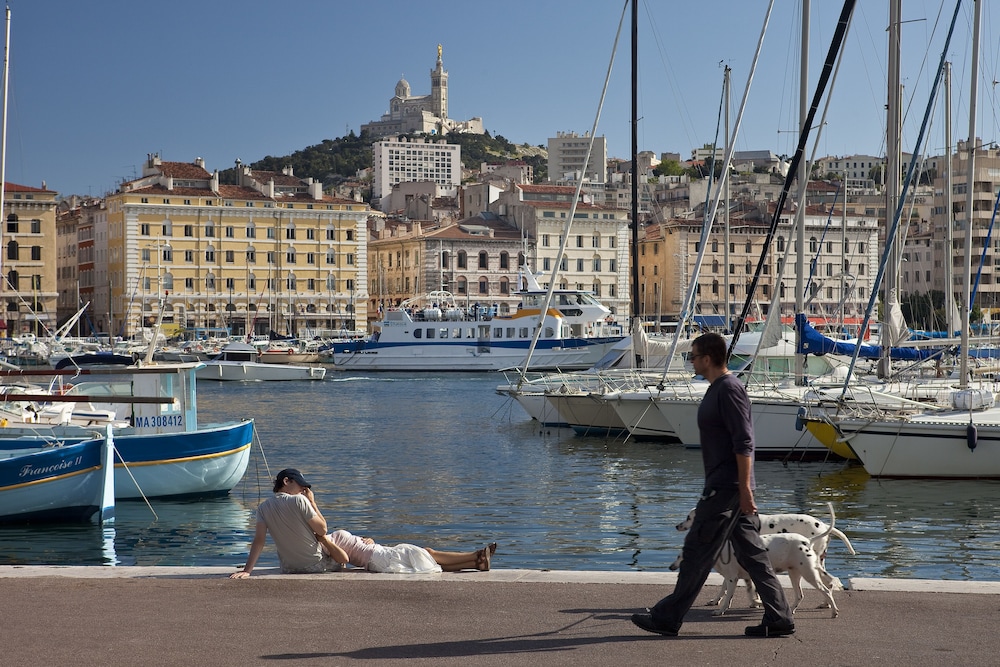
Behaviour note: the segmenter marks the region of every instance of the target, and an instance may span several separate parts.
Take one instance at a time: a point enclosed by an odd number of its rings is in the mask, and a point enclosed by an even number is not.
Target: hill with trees
[[[365,132],[359,136],[352,131],[346,136],[335,139],[328,139],[285,156],[267,156],[248,165],[254,170],[281,171],[284,167],[291,166],[296,176],[302,178],[310,177],[322,182],[325,186],[356,178],[359,171],[372,167],[372,141]],[[527,144],[515,145],[500,135],[449,133],[445,138],[447,142],[461,146],[463,168],[478,170],[481,163],[508,160],[523,160],[533,167],[536,183],[547,178],[547,151],[541,147],[534,147]],[[235,167],[220,172],[220,182],[232,184],[236,182]],[[422,139],[425,135],[404,135],[409,139]]]

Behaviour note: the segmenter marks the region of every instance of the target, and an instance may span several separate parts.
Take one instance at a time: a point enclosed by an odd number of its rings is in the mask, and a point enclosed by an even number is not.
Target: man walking
[[[740,380],[726,368],[727,350],[725,339],[713,332],[701,336],[693,342],[690,358],[696,372],[711,383],[698,409],[698,421],[705,474],[705,488],[696,508],[694,520],[684,542],[679,574],[673,593],[662,599],[646,614],[632,614],[632,623],[644,630],[666,636],[676,636],[688,611],[702,588],[725,542],[731,541],[736,560],[748,573],[759,593],[765,609],[762,624],[745,628],[746,636],[763,637],[783,636],[794,633],[792,614],[759,535],[760,524],[753,492],[755,486],[753,468],[754,441],[749,399]]]

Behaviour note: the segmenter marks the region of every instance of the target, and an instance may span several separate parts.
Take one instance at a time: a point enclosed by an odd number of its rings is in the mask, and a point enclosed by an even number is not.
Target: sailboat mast
[[[733,317],[729,282],[731,278],[729,269],[730,263],[730,220],[729,216],[730,206],[730,178],[724,178],[724,196],[725,206],[723,220],[724,231],[725,295],[725,326],[728,331],[732,331],[732,323]],[[726,149],[726,155],[730,154],[730,146],[731,142],[730,133],[730,67],[726,65],[724,71],[724,108],[725,122],[724,137]],[[728,170],[729,164],[724,164],[723,169]]]
[[[631,281],[631,318],[639,317],[639,272],[637,251],[639,235],[639,218],[638,183],[639,179],[637,154],[638,150],[637,134],[638,112],[637,87],[638,57],[637,41],[638,37],[638,0],[632,0],[631,7],[631,147],[632,154],[631,223],[630,265]]]
[[[4,205],[6,179],[5,181],[5,173],[7,134],[7,110],[9,70],[10,19],[11,13],[8,5],[5,14],[5,36],[2,75],[2,112],[0,112],[0,217],[6,218]],[[0,223],[0,237],[5,226]]]
[[[804,293],[806,272],[805,259],[806,252],[805,239],[805,223],[807,178],[806,161],[801,159],[797,173],[799,192],[796,241],[797,246],[796,283],[796,313],[805,313],[805,297]],[[809,129],[806,124],[809,110],[807,97],[808,81],[808,58],[810,13],[811,5],[810,0],[802,0],[802,28],[800,62],[799,103],[799,127],[800,137],[806,135]],[[805,371],[805,355],[795,354],[795,374],[796,384],[803,384]],[[779,210],[775,215],[781,215]]]
[[[962,327],[960,365],[960,388],[966,388],[968,384],[968,349],[969,329],[971,321],[971,275],[975,179],[976,137],[976,129],[978,94],[979,59],[982,5],[981,0],[975,0],[974,5],[975,16],[974,21],[971,63],[969,130],[966,147],[969,152],[966,183],[964,280],[964,295],[962,307]]]
[[[944,87],[945,93],[944,108],[946,160],[945,171],[945,239],[944,266],[944,305],[947,337],[953,336],[958,324],[955,317],[956,313],[954,291],[954,237],[953,220],[954,216],[953,203],[953,161],[952,134],[952,113],[951,62],[946,62],[944,73]]]
[[[888,82],[885,189],[886,207],[886,228],[892,225],[891,213],[897,209],[900,193],[900,62],[901,0],[892,0],[889,9],[888,44]],[[879,377],[887,377],[891,371],[890,349],[896,341],[892,340],[892,328],[889,324],[892,305],[898,297],[899,248],[894,242],[888,249],[883,296],[883,311],[881,337],[882,347],[878,371]]]

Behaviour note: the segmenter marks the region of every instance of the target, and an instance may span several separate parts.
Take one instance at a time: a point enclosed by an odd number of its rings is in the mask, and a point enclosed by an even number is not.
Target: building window
[[[483,277],[479,279],[479,294],[484,295],[489,295],[489,282],[487,278]]]
[[[266,238],[269,239],[275,239],[275,232],[274,228],[268,227],[266,231]]]
[[[585,260],[582,258],[578,258],[576,262],[576,271],[578,272],[582,272],[585,270],[584,267]]]
[[[255,238],[255,228],[252,224],[246,228],[246,237],[249,239]]]
[[[30,229],[31,233],[37,234],[41,233],[41,221],[38,219],[31,219],[31,225]]]
[[[286,288],[290,291],[297,291],[297,282],[296,278],[294,274],[290,274],[286,279]]]
[[[326,240],[329,241],[335,241],[335,230],[329,227],[326,231]]]
[[[287,263],[292,264],[296,264],[296,254],[294,250],[290,250],[286,252],[286,259]]]
[[[188,263],[194,263],[194,250],[184,250],[184,261]]]
[[[576,240],[576,247],[581,248],[585,247],[584,246],[584,237],[581,235],[577,235]]]
[[[140,225],[140,235],[146,236],[150,236],[150,226],[147,222]]]
[[[194,288],[194,278],[190,277],[186,278],[185,279],[185,289],[191,292]]]
[[[346,254],[346,264],[349,265],[354,265],[355,261],[355,256],[353,253],[350,253]]]
[[[207,223],[205,229],[205,236],[209,238],[215,237],[215,227],[213,223]]]
[[[161,250],[161,254],[163,262],[172,262],[172,248],[169,246],[163,246]]]
[[[315,254],[310,252],[311,253],[307,253],[307,264],[311,265],[315,265]]]
[[[349,242],[354,240],[354,231],[352,230],[346,230],[346,241],[350,241]]]
[[[295,240],[296,236],[294,227],[290,226],[291,227],[286,228],[286,234],[285,236],[286,240]]]
[[[193,225],[189,224],[185,224],[183,230],[184,228],[184,236],[187,237],[193,237],[194,235],[193,229]]]
[[[593,260],[593,272],[601,272],[602,261],[601,257],[595,257]]]
[[[484,251],[481,251],[478,256],[478,268],[483,269],[489,269],[488,262],[488,253]]]
[[[467,255],[465,251],[459,251],[457,259],[457,269],[464,269],[468,268],[467,265]]]
[[[592,238],[592,247],[595,248],[600,248],[600,236],[595,234]]]
[[[550,236],[547,234],[543,234],[542,237],[542,244],[545,248],[550,246]]]
[[[503,270],[509,269],[509,254],[506,252],[500,252],[500,269]]]
[[[336,251],[332,250],[328,250],[326,254],[326,265],[336,265]]]
[[[151,261],[151,252],[149,248],[143,248],[141,252],[141,261],[146,262]]]
[[[246,264],[256,264],[256,254],[254,249],[248,249],[246,252]]]
[[[616,263],[617,265],[617,263],[615,259],[609,259],[608,266],[609,264],[609,267],[608,271],[613,273],[617,271]]]
[[[235,228],[232,226],[227,226],[225,229],[225,234],[227,238],[235,238]]]
[[[214,274],[208,274],[206,277],[206,291],[214,291],[216,287],[215,278]]]
[[[205,261],[211,263],[215,263],[215,252],[214,248],[210,247],[205,251]]]
[[[231,250],[225,250],[225,259],[226,263],[235,263],[235,251]]]
[[[306,229],[306,235],[307,240],[315,240],[315,230],[311,228],[307,228],[309,229]]]
[[[18,245],[16,241],[11,240],[7,246],[7,259],[14,260],[18,260],[19,250]]]

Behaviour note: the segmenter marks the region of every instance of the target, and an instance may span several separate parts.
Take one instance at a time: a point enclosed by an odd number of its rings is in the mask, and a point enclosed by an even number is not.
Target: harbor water
[[[515,402],[494,392],[504,378],[498,374],[364,374],[330,371],[325,381],[277,383],[198,383],[199,410],[202,423],[254,417],[259,437],[244,481],[226,498],[119,502],[114,527],[72,526],[7,527],[0,529],[0,564],[239,566],[244,562],[254,530],[254,507],[271,493],[272,474],[285,467],[298,467],[310,481],[331,529],[344,528],[384,543],[409,542],[446,550],[472,550],[494,540],[500,544],[494,567],[575,570],[665,570],[679,552],[684,536],[673,527],[692,509],[702,485],[700,452],[660,442],[577,436],[569,429],[544,428],[529,419]],[[756,464],[757,500],[761,513],[806,512],[828,520],[826,502],[834,503],[837,526],[848,535],[858,553],[852,557],[838,540],[831,541],[826,567],[836,576],[1000,581],[1000,483],[991,481],[875,480],[858,467],[836,462],[807,463],[762,461]],[[270,541],[259,565],[278,565]]]

